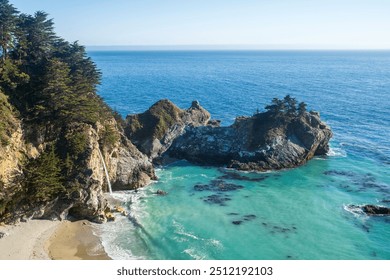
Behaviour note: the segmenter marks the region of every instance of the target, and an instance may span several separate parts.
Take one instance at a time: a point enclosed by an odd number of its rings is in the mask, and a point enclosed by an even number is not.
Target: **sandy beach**
[[[0,240],[0,260],[47,260],[51,259],[60,260],[106,260],[110,259],[104,250],[99,238],[93,232],[90,222],[86,221],[79,221],[75,222],[65,221],[31,220],[25,223],[20,223],[16,225],[10,225],[0,226],[0,232],[3,236]]]

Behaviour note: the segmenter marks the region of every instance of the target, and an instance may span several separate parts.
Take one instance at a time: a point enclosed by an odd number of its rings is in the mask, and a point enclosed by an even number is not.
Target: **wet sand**
[[[93,232],[90,222],[86,221],[77,221],[75,222],[65,221],[60,224],[55,232],[47,242],[46,247],[49,255],[51,259],[60,260],[110,260],[109,256],[105,252],[100,240]]]

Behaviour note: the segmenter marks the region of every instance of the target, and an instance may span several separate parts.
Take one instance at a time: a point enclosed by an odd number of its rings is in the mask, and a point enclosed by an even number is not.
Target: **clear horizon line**
[[[337,51],[347,50],[354,51],[390,51],[390,46],[379,47],[369,46],[356,46],[356,47],[344,45],[315,45],[293,44],[276,45],[270,44],[257,45],[243,44],[179,44],[177,45],[86,45],[87,49],[92,50],[287,50],[308,50],[306,51],[313,50],[321,51],[319,50],[330,51],[332,50]]]

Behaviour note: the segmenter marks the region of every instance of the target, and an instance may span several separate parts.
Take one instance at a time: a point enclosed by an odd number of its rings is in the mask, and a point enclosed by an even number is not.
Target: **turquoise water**
[[[182,107],[189,107],[192,100],[197,99],[212,115],[228,126],[236,115],[249,115],[266,104],[275,96],[280,97],[289,94],[308,103],[310,107],[321,112],[321,116],[332,128],[335,134],[331,143],[332,149],[328,156],[314,159],[304,166],[295,169],[264,173],[246,173],[220,168],[195,166],[183,161],[157,170],[159,181],[137,192],[119,192],[113,195],[129,208],[130,217],[118,217],[116,222],[104,224],[102,236],[104,245],[111,257],[118,259],[390,259],[390,217],[369,217],[347,211],[345,205],[370,203],[390,206],[385,200],[390,200],[390,130],[390,52],[174,52],[91,52],[90,54],[104,75],[99,94],[123,115],[144,111],[160,98],[169,98]],[[167,191],[169,195],[159,196],[154,194],[159,189]],[[221,185],[230,191],[219,191]]]

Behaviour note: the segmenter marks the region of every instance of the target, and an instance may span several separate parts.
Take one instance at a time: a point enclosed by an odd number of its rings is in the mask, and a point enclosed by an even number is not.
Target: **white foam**
[[[351,207],[351,205],[343,205],[344,210],[345,210],[350,213],[354,215],[356,217],[366,216],[366,215],[359,205],[355,205],[355,207]]]
[[[174,220],[173,219],[173,224],[176,229],[175,232],[176,233],[183,236],[189,237],[196,240],[199,240],[200,238],[191,232],[189,232],[185,231],[185,229],[183,225],[178,222]]]
[[[205,256],[203,256],[197,253],[195,249],[191,248],[184,250],[183,252],[187,254],[191,257],[196,260],[204,260],[205,258]]]
[[[352,205],[356,207],[351,207],[351,205],[344,205],[343,209],[352,214],[357,218],[358,218],[363,222],[367,220],[370,216],[365,213],[362,209],[362,205],[363,206],[367,204],[362,204],[358,205]]]
[[[142,256],[134,255],[131,250],[120,245],[118,234],[122,232],[130,232],[134,230],[134,224],[129,221],[129,218],[115,212],[115,221],[103,224],[97,228],[102,241],[102,245],[107,253],[112,259],[123,260],[138,260],[147,259],[147,256]],[[125,205],[129,206],[127,210],[136,221],[140,221],[143,217],[148,215],[144,210],[141,198],[148,197],[148,191],[144,189],[141,189],[137,191],[122,191],[114,192],[112,196]],[[131,234],[125,238],[132,238]],[[131,239],[125,242],[131,242]]]
[[[113,259],[123,260],[128,259],[138,259],[129,251],[125,250],[117,245],[117,233],[123,220],[119,217],[116,217],[116,221],[100,225],[93,227],[94,231],[99,233],[103,247],[107,254]]]
[[[327,155],[327,156],[334,157],[347,157],[347,155],[346,151],[340,148],[336,148],[332,147],[334,148],[331,147],[328,152]]]
[[[214,247],[221,249],[223,248],[223,246],[221,242],[221,241],[214,239],[209,239],[208,241],[210,244],[211,245]]]

